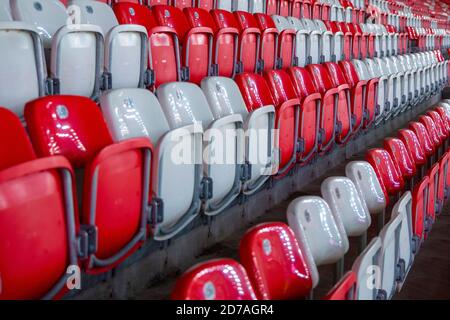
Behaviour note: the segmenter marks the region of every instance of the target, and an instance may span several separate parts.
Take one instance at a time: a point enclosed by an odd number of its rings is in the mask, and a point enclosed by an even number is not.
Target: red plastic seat
[[[428,173],[429,178],[428,199],[427,208],[427,212],[426,210],[428,220],[430,224],[434,223],[436,215],[439,213],[438,197],[439,181],[439,174],[440,174],[439,170],[440,166],[439,163],[435,163],[430,169]]]
[[[291,168],[296,164],[296,152],[297,132],[295,128],[299,124],[295,117],[300,113],[298,112],[300,101],[296,96],[293,88],[289,91],[289,96],[293,98],[283,102],[283,97],[278,96],[275,100],[271,92],[275,89],[270,89],[271,85],[267,83],[263,76],[252,73],[244,73],[236,76],[235,80],[242,94],[248,110],[254,110],[260,107],[271,105],[275,106],[276,110],[276,115],[275,128],[279,130],[278,140],[275,142],[280,150],[279,176],[282,176],[288,173]]]
[[[338,64],[333,62],[326,62],[324,65],[328,72],[333,83],[334,87],[338,88],[340,97],[340,102],[337,109],[337,122],[340,129],[340,133],[337,137],[337,142],[341,144],[346,143],[351,136],[353,132],[355,132],[362,126],[363,114],[363,110],[364,94],[361,85],[365,84],[361,82],[354,92],[351,89],[345,78],[344,74]]]
[[[177,281],[171,297],[174,300],[256,300],[256,296],[244,267],[234,260],[230,259],[215,259],[194,266],[184,273]]]
[[[20,120],[15,113],[5,108],[0,107],[0,171],[21,163],[33,160],[36,158],[33,148],[25,130]]]
[[[270,15],[274,15],[277,14],[277,9],[278,5],[277,0],[264,0],[265,2],[266,14]]]
[[[384,141],[384,149],[387,150],[394,162],[398,171],[402,175],[404,179],[410,179],[414,177],[417,173],[416,166],[409,154],[407,149],[401,140],[397,138],[386,138]]]
[[[214,33],[215,31],[215,36],[213,56],[213,64],[218,65],[218,70],[217,74],[220,76],[233,77],[235,73],[235,68],[237,61],[239,32],[237,23],[233,14],[225,10],[216,9],[218,10],[211,10],[211,15],[215,24]]]
[[[356,294],[356,285],[357,279],[356,274],[352,271],[348,271],[342,278],[328,293],[324,299],[327,300],[355,300]]]
[[[386,201],[388,202],[390,196],[395,196],[399,194],[404,188],[404,181],[401,175],[398,171],[389,153],[385,150],[380,148],[370,149],[366,154],[366,159],[371,165],[374,169],[385,194]]]
[[[136,24],[144,26],[147,30],[149,41],[149,65],[154,73],[153,83],[149,83],[155,88],[164,83],[180,80],[179,69],[180,67],[178,63],[179,59],[178,38],[175,28],[164,26],[158,26],[149,8],[143,5],[127,2],[122,2],[113,5],[114,12],[120,24]]]
[[[293,67],[286,70],[289,75],[297,95],[300,99],[301,106],[300,117],[299,138],[302,139],[309,138],[303,141],[307,146],[303,149],[308,151],[299,154],[299,161],[304,162],[308,161],[314,154],[318,152],[324,130],[322,129],[320,120],[324,108],[327,110],[331,109],[330,112],[334,112],[334,101],[331,99],[327,99],[327,105],[322,103],[322,96],[316,88],[310,74],[305,68],[297,67]]]
[[[266,223],[256,226],[248,231],[241,241],[240,248],[240,257],[243,265],[247,271],[256,293],[258,299],[271,300],[284,299],[282,300],[294,299],[298,299],[306,296],[312,288],[312,280],[308,264],[307,266],[305,253],[302,253],[293,232],[285,223]]]
[[[279,68],[284,68],[282,69],[288,68],[294,65],[294,61],[296,42],[296,31],[292,28],[288,29],[285,29],[279,32],[279,35],[277,51],[278,55],[277,56],[279,62],[277,66]],[[279,17],[274,17],[274,19],[279,19]]]
[[[423,241],[424,237],[425,230],[424,225],[426,216],[427,204],[427,199],[429,180],[428,176],[425,176],[414,188],[412,194],[412,213],[413,229],[414,237],[419,244]]]
[[[195,5],[193,6],[200,8],[201,8],[208,11],[212,9],[214,9],[215,1],[216,0],[194,0]]]
[[[448,137],[450,137],[450,119],[447,114],[444,108],[445,107],[439,106],[435,108],[435,110],[439,115],[441,118],[444,130],[444,132],[446,131],[447,138]]]
[[[25,107],[25,117],[33,144],[39,157],[62,155],[66,157],[75,169],[84,169],[84,175],[82,199],[83,208],[81,216],[82,222],[90,234],[91,238],[89,257],[86,262],[87,273],[103,272],[115,266],[138,248],[146,238],[146,216],[150,181],[150,169],[148,164],[151,158],[152,150],[151,142],[145,138],[137,138],[114,144],[99,108],[93,101],[85,97],[71,96],[48,96],[28,103]]]
[[[443,206],[446,199],[448,198],[450,190],[450,174],[449,170],[450,156],[450,152],[445,152],[439,161],[439,169],[438,186],[438,190],[436,198],[439,212]]]
[[[434,146],[435,151],[436,149],[440,147],[441,143],[442,142],[435,124],[432,118],[426,115],[420,115],[418,119],[425,127]]]
[[[239,33],[238,66],[238,72],[258,72],[258,63],[260,55],[259,53],[260,45],[260,41],[261,33],[258,27],[255,17],[251,14],[247,12],[241,11],[235,11],[234,14],[238,27]]]
[[[277,50],[278,50],[279,34],[275,24],[270,16],[266,14],[258,13],[254,14],[259,28],[261,32],[260,51],[260,55],[262,63],[259,67],[259,72],[264,71],[275,69],[278,67]]]
[[[399,129],[398,132],[398,136],[403,143],[407,150],[410,157],[416,166],[422,166],[426,164],[427,160],[426,155],[416,135],[412,130],[408,129]]]
[[[212,62],[213,30],[209,27],[203,27],[204,20],[210,17],[207,11],[199,8],[186,8],[182,11],[175,7],[163,5],[152,6],[152,11],[156,22],[161,26],[175,29],[180,47],[181,63],[181,67],[180,71],[182,80],[199,84],[203,78],[209,75]]]
[[[291,167],[296,163],[298,150],[303,155],[309,155],[313,152],[316,145],[316,130],[312,132],[308,132],[300,128],[301,123],[300,108],[300,100],[296,93],[293,85],[287,72],[283,70],[273,70],[264,73],[264,77],[268,85],[275,103],[276,111],[276,121],[280,122],[277,128],[279,128],[280,157],[280,168],[287,166]],[[313,118],[315,119],[316,109],[314,108]],[[299,148],[299,140],[303,145]],[[310,116],[307,112],[304,116]],[[301,136],[301,134],[306,134],[306,136]],[[314,127],[316,122],[314,121]]]
[[[172,0],[173,4],[173,6],[178,8],[181,9],[192,7],[194,6],[193,0]]]
[[[285,17],[288,17],[290,12],[290,5],[292,0],[277,0],[277,11],[278,15]]]
[[[434,145],[431,141],[430,137],[426,128],[422,123],[413,121],[415,122],[410,122],[409,127],[415,134],[419,141],[427,157],[431,157],[434,153],[435,149]]]
[[[327,70],[323,65],[317,64],[311,64],[306,66],[306,68],[312,77],[316,88],[322,95],[322,100],[323,104],[321,118],[320,116],[321,140],[319,147],[319,151],[322,153],[331,149],[336,140],[341,140],[341,138],[337,138],[336,135],[341,133],[337,125],[337,107],[342,105],[347,106],[347,100],[344,94],[338,94],[340,93],[339,89],[334,87],[333,83]]]
[[[291,3],[291,16],[297,18],[303,18],[310,19],[311,17],[311,10],[312,12],[311,2],[308,0],[292,0]]]
[[[437,132],[441,142],[441,144],[445,142],[445,141],[448,137],[448,131],[449,127],[445,127],[445,125],[441,117],[437,111],[433,110],[426,111],[426,115],[430,117],[433,121],[435,125]]]

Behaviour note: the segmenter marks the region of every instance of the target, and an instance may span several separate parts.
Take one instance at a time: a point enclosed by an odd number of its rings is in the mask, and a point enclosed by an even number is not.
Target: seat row
[[[197,299],[201,300],[224,299],[297,299],[306,297],[319,282],[317,266],[341,262],[349,248],[348,237],[361,237],[365,240],[372,216],[378,216],[378,233],[362,251],[354,262],[352,268],[330,291],[324,299],[343,300],[353,300],[391,299],[402,286],[420,248],[449,195],[450,179],[448,172],[449,156],[448,149],[450,106],[443,103],[418,118],[419,122],[412,122],[409,129],[398,130],[399,138],[385,138],[384,149],[372,149],[367,152],[367,161],[353,161],[346,165],[346,177],[330,177],[323,181],[321,188],[322,197],[306,196],[293,200],[287,210],[288,226],[282,223],[266,223],[250,229],[241,240],[240,255],[242,265],[231,259],[218,259],[199,264],[186,271],[178,280],[172,294],[172,299]],[[435,154],[428,156],[423,152],[424,161],[417,163],[413,160],[422,150],[422,141],[429,136],[436,136]],[[384,213],[394,193],[396,195],[390,216],[386,225]],[[440,138],[434,128],[445,129]],[[404,187],[402,178],[408,179],[408,186]],[[415,183],[413,177],[420,178]],[[405,167],[409,168],[406,174]]]

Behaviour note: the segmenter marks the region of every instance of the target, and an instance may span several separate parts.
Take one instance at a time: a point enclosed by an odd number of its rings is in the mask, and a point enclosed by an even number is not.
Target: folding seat
[[[436,201],[437,213],[440,213],[442,209],[445,202],[450,194],[450,181],[449,168],[450,154],[446,151],[439,161],[439,171],[438,182],[437,187],[438,191],[436,195]]]
[[[355,272],[357,278],[356,295],[356,300],[386,300],[386,292],[381,289],[383,277],[383,270],[380,264],[380,259],[382,248],[382,240],[378,237],[374,237],[366,248],[358,257],[354,262],[352,266],[352,271]]]
[[[253,285],[257,298],[263,300],[289,300],[302,298],[309,294],[313,286],[312,270],[316,267],[308,263],[304,249],[298,243],[293,232],[286,224],[278,222],[259,224],[246,232],[240,243],[240,256],[242,263],[246,270]]]
[[[409,123],[409,129],[413,131],[417,137],[420,143],[420,144],[426,155],[429,160],[429,166],[430,168],[433,162],[433,156],[435,152],[435,146],[431,139],[430,135],[425,126],[422,122],[418,122],[414,121]]]
[[[104,42],[101,28],[94,25],[80,24],[75,28],[67,22],[71,20],[63,4],[57,0],[43,0],[37,3],[25,0],[14,0],[10,2],[14,20],[21,21],[34,24],[37,28],[46,49],[52,79],[50,92],[54,94],[79,95],[98,99],[100,89],[108,89],[105,85],[106,79],[103,75],[103,54]]]
[[[308,259],[312,258],[316,266],[337,263],[342,259],[349,248],[349,243],[342,219],[339,215],[333,215],[329,206],[325,200],[316,196],[303,196],[292,201],[289,205],[287,211],[287,220],[295,235],[303,252],[307,252]],[[314,288],[319,280],[319,274],[314,272],[312,274]]]
[[[367,207],[363,199],[361,199],[353,182],[348,177],[329,177],[322,182],[321,187],[321,193],[324,200],[326,201],[330,208],[336,221],[341,220],[343,224],[346,233],[348,237],[363,237],[365,243],[367,229],[371,226],[371,218]]]
[[[84,262],[87,273],[99,273],[114,267],[141,246],[147,235],[147,208],[150,179],[150,161],[153,147],[148,139],[142,138],[131,139],[118,143],[113,143],[108,129],[96,104],[88,98],[72,96],[51,96],[34,100],[25,106],[25,116],[32,141],[38,156],[47,156],[64,155],[75,169],[84,169],[82,205],[83,205],[81,217],[84,229],[89,235],[89,246],[88,259]]]
[[[150,10],[145,6],[128,2],[121,2],[113,5],[113,9],[120,24],[127,24],[141,25],[146,28],[148,36],[149,59],[148,66],[152,75],[148,82],[151,89],[157,88],[160,84],[168,82],[176,81],[181,79],[179,74],[180,64],[179,48],[176,30],[173,28],[158,26]]]
[[[404,63],[404,59],[401,58],[401,56],[392,56],[387,59],[391,60],[394,67],[403,78],[402,95],[403,102],[403,106],[402,111],[405,111],[407,107],[411,105],[413,101],[414,89],[414,75],[407,67]]]
[[[342,278],[327,294],[324,299],[327,300],[355,300],[355,297],[357,280],[355,272],[349,270]]]
[[[379,35],[377,35],[374,29],[368,24],[361,23],[360,22],[359,27],[361,30],[361,34],[366,35],[368,35],[363,37],[366,41],[366,45],[368,58],[381,57],[379,56],[380,50],[380,39]]]
[[[417,62],[416,56],[412,55],[405,55],[406,58],[409,63],[407,63],[407,64],[414,76],[414,85],[415,95],[414,103],[416,104],[421,100],[424,98],[422,96],[425,91],[425,86],[424,71],[419,65]]]
[[[232,114],[215,118],[206,98],[201,89],[195,84],[183,82],[176,82],[161,85],[156,92],[162,108],[172,130],[188,125],[201,125],[205,133],[203,137],[203,151],[202,156],[205,179],[203,190],[204,211],[206,215],[216,215],[233,202],[240,193],[243,184],[249,176],[242,174],[245,154],[243,154],[245,139],[242,131],[243,121],[241,114]]]
[[[449,136],[448,131],[450,128],[445,126],[445,125],[440,116],[439,113],[434,110],[427,110],[426,115],[430,117],[432,120],[436,129],[437,134],[441,143],[440,148],[441,146],[441,156],[446,150],[446,143]]]
[[[360,129],[363,123],[364,111],[365,82],[357,82],[353,88],[349,86],[342,70],[337,63],[331,62],[327,62],[323,64],[327,70],[333,83],[334,87],[338,88],[340,96],[342,96],[342,100],[348,102],[345,104],[339,105],[337,111],[337,120],[343,132],[343,138],[340,139],[339,143],[346,143],[350,137]]]
[[[382,187],[372,166],[368,162],[362,161],[352,161],[347,164],[346,169],[346,176],[351,179],[359,193],[360,199],[363,199],[369,211],[369,213],[378,217],[378,230],[379,232],[384,224],[384,216],[387,203]]]
[[[177,281],[171,296],[172,300],[257,300],[248,276],[243,266],[233,259],[215,259],[198,264],[192,267],[184,273]]]
[[[302,18],[300,21],[304,28],[296,30],[303,30],[302,34],[306,34],[306,41],[308,59],[307,64],[315,64],[320,63],[324,61],[335,61],[339,60],[340,55],[343,49],[340,48],[340,42],[335,43],[340,40],[333,39],[333,34],[324,28],[322,23],[316,24],[315,20],[308,19]],[[305,41],[300,39],[297,38],[297,41]]]
[[[275,101],[272,95],[270,87],[264,78],[257,74],[245,73],[236,76],[235,80],[240,90],[248,109],[256,110],[262,107],[271,106],[275,106],[276,115],[275,122],[275,129],[279,132],[278,136],[275,140],[275,150],[279,153],[278,157],[279,161],[278,175],[282,176],[288,173],[292,169],[296,162],[297,154],[297,143],[299,120],[299,108],[300,102],[293,91],[291,87],[288,92],[294,98],[284,101],[280,98]]]
[[[86,248],[78,228],[76,201],[73,197],[73,169],[65,158],[60,156],[37,159],[22,123],[14,113],[4,108],[0,108],[0,151],[2,155],[0,162],[0,196],[2,203],[0,210],[0,267],[2,271],[2,289],[0,293],[0,300],[49,299],[61,298],[67,290],[68,270],[69,266],[78,266],[78,259]]]
[[[42,43],[39,37],[38,30],[27,24],[19,22],[0,22],[0,105],[4,106],[12,111],[22,118],[24,105],[28,101],[37,98],[46,94],[46,80],[47,76]]]
[[[337,29],[343,33],[343,40],[344,42],[343,47],[343,51],[342,60],[349,60],[352,58],[353,52],[353,45],[355,40],[351,31],[348,24],[342,21],[331,21],[329,25],[334,26],[333,30]]]
[[[404,180],[409,183],[406,189],[411,189],[414,184],[414,177],[416,176],[417,170],[415,163],[411,158],[405,145],[401,139],[395,138],[385,138],[383,147],[390,155],[398,172],[402,175]]]
[[[417,250],[419,243],[416,243],[417,239],[414,235],[413,229],[412,208],[412,195],[410,191],[406,191],[403,195],[395,204],[392,210],[392,220],[400,219],[401,223],[401,228],[398,237],[398,271],[402,271],[402,275],[397,280],[399,283],[396,289],[400,290],[412,265],[414,258],[414,254]]]
[[[398,132],[398,137],[403,143],[409,155],[409,156],[416,168],[420,168],[421,176],[425,175],[425,171],[427,162],[427,157],[423,148],[416,134],[412,130],[408,129],[399,129]]]
[[[396,81],[394,81],[394,90],[396,90],[396,94],[398,101],[397,107],[394,107],[393,114],[394,117],[405,110],[407,105],[407,101],[408,87],[407,78],[403,72],[399,70],[397,63],[392,57],[386,57],[381,59],[384,63],[389,73],[395,77]]]
[[[279,62],[278,67],[284,69],[293,66],[294,62],[295,53],[296,45],[295,47],[296,36],[296,32],[289,23],[285,17],[277,15],[273,15],[272,18],[275,25],[279,32],[278,45],[277,49]]]
[[[271,15],[278,14],[278,1],[276,0],[264,0],[264,9],[266,14]]]
[[[415,186],[412,192],[412,212],[413,230],[414,236],[413,240],[415,244],[415,253],[417,254],[421,244],[425,237],[425,233],[428,232],[431,227],[431,221],[427,217],[427,209],[429,180],[429,176],[424,176],[420,182]]]
[[[250,0],[248,4],[248,12],[255,14],[258,13],[265,13],[265,5],[267,1],[265,0]]]
[[[302,98],[301,103],[304,107],[314,103],[318,104],[318,122],[317,126],[318,130],[317,143],[317,152],[327,151],[332,145],[334,141],[335,114],[335,105],[338,94],[337,89],[324,90],[321,93],[317,88],[310,73],[304,68],[294,67],[287,70],[298,96]]]
[[[436,219],[436,215],[440,214],[440,208],[438,198],[439,200],[439,172],[440,164],[441,163],[437,162],[430,168],[428,174],[429,178],[428,193],[428,199],[427,203],[426,216],[429,221],[430,227],[434,223]]]
[[[435,153],[438,159],[440,155],[439,153],[442,142],[441,137],[439,134],[435,124],[433,120],[430,116],[426,115],[420,115],[418,119],[420,123],[422,123],[426,129],[430,138],[430,140],[434,147]]]
[[[278,160],[276,157],[274,130],[275,122],[275,110],[274,106],[263,106],[253,109],[251,105],[247,107],[237,85],[232,79],[223,77],[209,77],[202,80],[201,87],[207,99],[213,114],[214,118],[218,119],[235,114],[241,115],[244,121],[245,147],[244,156],[246,169],[250,177],[245,183],[243,187],[244,194],[251,194],[259,190],[271,175],[277,173]]]
[[[417,70],[413,67],[409,58],[407,55],[398,55],[396,57],[400,63],[400,67],[405,74],[408,80],[408,91],[407,100],[410,105],[415,105],[418,100],[418,94],[419,92],[418,85],[420,81],[418,78]]]
[[[146,30],[143,26],[129,25],[119,25],[118,21],[114,14],[113,10],[107,4],[89,0],[70,0],[68,6],[78,6],[80,23],[96,25],[101,28],[105,39],[104,49],[105,48],[104,68],[109,78],[103,89],[110,89],[140,87],[144,87],[149,83],[147,71],[148,39]]]
[[[236,67],[238,55],[239,33],[237,23],[232,13],[224,10],[217,9],[211,11],[211,15],[214,21],[214,28],[215,36],[213,56],[213,66],[217,66],[217,72],[215,72],[218,76],[234,77],[236,71]]]
[[[398,74],[395,74],[390,67],[391,67],[387,60],[378,58],[374,58],[375,63],[377,64],[380,69],[382,75],[386,77],[388,82],[388,87],[389,97],[388,101],[391,101],[390,107],[387,115],[388,119],[398,113],[400,109],[402,98],[402,87],[401,80]]]
[[[10,7],[9,0],[1,0],[0,3],[0,22],[2,22],[13,21],[11,13],[11,9]]]
[[[205,10],[209,11],[215,8],[216,2],[215,0],[194,0],[194,4],[193,7],[196,7],[201,8]]]
[[[115,142],[125,141],[131,138],[149,138],[153,144],[158,145],[152,158],[154,163],[152,167],[152,182],[150,186],[151,215],[149,219],[153,228],[153,237],[157,240],[163,240],[174,235],[182,229],[200,213],[201,199],[200,191],[203,187],[201,161],[197,157],[201,152],[202,138],[202,130],[195,126],[188,124],[182,127],[171,129],[158,101],[152,92],[144,89],[121,89],[110,91],[101,96],[100,103],[104,118]],[[193,154],[186,155],[187,159],[172,159],[172,155],[176,152],[180,142],[189,145],[193,145]],[[181,178],[184,184],[177,183]],[[172,201],[175,197],[178,201]]]
[[[323,22],[329,32],[330,31],[333,35],[334,39],[333,46],[334,46],[333,50],[334,56],[332,61],[336,61],[343,60],[349,57],[351,50],[351,42],[350,34],[345,33],[341,29],[341,27],[339,23],[335,21],[330,21],[328,20]]]
[[[173,28],[176,32],[180,47],[181,65],[180,72],[182,81],[188,81],[199,84],[202,79],[210,74],[212,61],[213,39],[213,30],[208,27],[203,27],[203,20],[210,17],[205,10],[198,8],[190,8],[184,9],[184,13],[180,10],[170,6],[159,5],[151,7],[155,19],[159,26]]]
[[[232,10],[232,0],[216,0],[216,3],[215,7],[220,10],[224,10],[228,12],[231,12]]]
[[[298,18],[296,19],[305,18],[309,19],[311,18],[312,10],[312,5],[311,1],[307,0],[295,0],[291,1],[291,7],[290,16],[293,17]]]
[[[395,196],[400,195],[404,188],[404,182],[403,178],[400,173],[397,169],[389,153],[385,150],[380,148],[370,149],[366,154],[366,159],[374,169],[382,187],[387,203],[389,200],[389,196]]]
[[[382,246],[380,260],[380,266],[382,269],[382,279],[381,290],[386,293],[386,299],[390,300],[397,290],[397,282],[403,282],[405,271],[405,266],[404,261],[400,262],[399,252],[400,240],[400,235],[403,221],[401,215],[392,216],[391,220],[384,226],[379,235],[382,242]]]
[[[436,111],[439,116],[441,120],[441,124],[443,131],[444,135],[445,133],[448,138],[450,134],[450,118],[447,114],[445,109],[446,108],[440,105],[433,110]],[[446,147],[448,147],[448,143],[447,141]]]
[[[278,57],[278,44],[280,40],[279,36],[279,32],[275,23],[271,16],[261,13],[254,14],[261,33],[260,48],[260,63],[258,72],[262,72],[268,70],[276,69],[281,66],[281,62]]]
[[[306,30],[302,23],[298,18],[292,17],[287,17],[287,20],[292,27],[296,32],[295,50],[294,54],[294,65],[304,67],[313,58],[310,58],[311,53],[311,49],[318,50],[318,45],[313,48],[310,47],[311,42],[307,41],[310,34],[308,30]],[[313,51],[313,54],[319,55],[319,51]]]

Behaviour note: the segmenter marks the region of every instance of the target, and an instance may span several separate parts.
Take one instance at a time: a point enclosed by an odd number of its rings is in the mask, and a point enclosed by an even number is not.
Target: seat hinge
[[[111,89],[112,87],[112,74],[109,72],[104,72],[100,77],[100,90],[102,91],[106,91]]]
[[[90,225],[81,225],[80,228],[79,235],[77,238],[77,253],[79,257],[83,260],[88,258],[92,254],[96,253],[98,246],[98,230],[96,226]]]
[[[150,225],[155,226],[158,224],[162,223],[164,220],[164,203],[162,199],[156,197],[152,199],[150,206],[150,210],[148,220]]]
[[[210,67],[210,76],[218,76],[219,74],[219,65],[217,64],[212,64]]]
[[[181,68],[181,80],[184,81],[189,81],[190,79],[190,71],[189,67],[186,66]]]
[[[297,153],[303,153],[305,150],[305,142],[304,138],[301,138],[297,139],[297,143],[296,150],[297,148]]]
[[[241,165],[241,173],[240,180],[243,182],[250,180],[252,177],[252,165],[247,160],[245,163]]]
[[[155,74],[154,70],[150,69],[147,69],[144,74],[144,85],[147,87],[153,86],[155,83]]]
[[[55,78],[47,78],[45,82],[45,87],[46,95],[56,95],[60,93],[60,83],[59,79]]]
[[[405,277],[406,271],[406,264],[404,259],[399,259],[399,261],[396,267],[396,281],[401,282],[403,282]]]
[[[213,182],[212,178],[208,177],[203,177],[203,178],[200,184],[200,188],[201,190],[200,195],[200,199],[204,201],[211,199],[213,196]]]
[[[238,74],[242,73],[244,68],[243,67],[243,63],[242,61],[238,61],[237,63],[236,61],[235,70],[236,70],[235,73]]]

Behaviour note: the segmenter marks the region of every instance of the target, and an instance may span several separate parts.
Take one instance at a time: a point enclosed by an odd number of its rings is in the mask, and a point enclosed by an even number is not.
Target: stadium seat
[[[100,27],[104,36],[105,41],[104,46],[105,53],[104,62],[104,69],[108,76],[107,83],[102,86],[104,90],[111,89],[144,87],[149,83],[147,72],[148,39],[146,30],[143,26],[133,25],[119,25],[118,21],[111,7],[106,4],[97,1],[85,0],[69,0],[68,6],[77,6],[79,9],[79,17],[80,21],[77,23],[96,25]]]
[[[404,180],[410,184],[406,188],[409,189],[414,185],[414,178],[417,172],[415,163],[411,158],[406,147],[402,141],[397,138],[393,138],[389,137],[384,139],[384,149],[389,153],[398,172],[402,175]]]
[[[132,24],[144,26],[147,31],[149,43],[149,54],[148,52],[149,61],[148,65],[150,73],[150,77],[148,80],[148,85],[151,89],[156,88],[163,83],[180,80],[179,70],[180,68],[180,59],[177,34],[175,28],[159,26],[155,20],[151,11],[146,6],[129,2],[121,2],[113,5],[113,9],[118,21],[122,25]]]
[[[188,125],[171,129],[158,101],[150,91],[143,89],[120,89],[110,91],[101,97],[100,104],[104,117],[115,143],[133,138],[149,138],[153,144],[158,146],[152,158],[152,178],[149,196],[151,210],[150,223],[153,227],[153,237],[158,240],[163,240],[172,236],[178,232],[194,219],[200,211],[201,204],[200,193],[202,171],[199,160],[195,158],[201,150],[201,144],[202,130],[192,125]],[[171,158],[179,142],[194,145],[195,151],[184,161]],[[177,179],[182,179],[185,183],[179,184]],[[172,201],[175,197],[178,201]]]
[[[279,37],[279,32],[271,16],[261,13],[256,13],[254,15],[261,33],[260,49],[260,61],[259,72],[267,71],[278,68],[281,62],[278,58],[278,44],[280,40]]]
[[[182,11],[172,6],[158,5],[152,7],[152,12],[156,22],[161,26],[175,30],[178,40],[180,56],[180,70],[181,80],[188,81],[199,84],[204,77],[210,74],[212,62],[213,38],[213,30],[209,27],[200,26],[203,20],[210,17],[206,10],[198,8],[186,8]]]
[[[276,174],[278,165],[276,157],[274,132],[273,131],[275,123],[275,109],[273,105],[259,107],[254,109],[250,106],[247,107],[236,83],[231,79],[223,77],[209,77],[202,80],[201,87],[211,108],[214,118],[221,118],[235,114],[241,115],[244,121],[245,149],[244,153],[245,161],[244,167],[248,172],[250,178],[246,181],[243,187],[244,194],[251,194],[259,190],[271,175]]]
[[[13,21],[11,13],[11,10],[9,0],[1,0],[0,3],[0,22],[2,22]]]
[[[421,178],[425,173],[427,161],[427,157],[422,147],[416,134],[412,130],[408,129],[399,129],[398,132],[398,137],[403,143],[408,153],[410,158],[413,162],[413,163],[420,173]]]
[[[357,280],[356,275],[353,271],[348,271],[344,276],[327,294],[324,299],[327,300],[355,300],[356,282]]]
[[[313,260],[308,264],[312,265],[313,263],[317,266],[336,263],[343,258],[349,247],[349,243],[343,222],[340,215],[334,216],[329,206],[325,200],[316,196],[303,196],[292,201],[289,205],[287,211],[287,220],[295,235],[303,252],[307,252],[308,261]],[[312,275],[314,287],[316,286],[319,280],[319,274],[313,270]]]
[[[412,216],[414,237],[413,240],[415,244],[415,252],[418,252],[421,244],[425,238],[425,234],[428,232],[431,227],[430,222],[426,215],[428,206],[427,204],[429,180],[429,176],[425,176],[414,188],[412,192]]]
[[[203,162],[205,178],[204,189],[205,214],[214,215],[226,208],[240,193],[243,182],[247,180],[248,176],[242,174],[244,138],[242,131],[243,121],[241,114],[232,114],[215,118],[205,96],[200,88],[193,83],[181,82],[175,82],[162,85],[158,88],[156,93],[165,115],[172,130],[189,125],[201,126],[205,132],[203,138],[204,150],[201,157]]]
[[[419,122],[414,121],[409,123],[409,129],[414,132],[422,148],[426,155],[429,160],[429,165],[433,162],[432,158],[434,154],[435,150],[434,144],[432,142],[428,132],[425,126],[420,122]]]
[[[0,105],[11,110],[21,118],[23,117],[23,109],[26,102],[44,95],[47,93],[45,84],[47,76],[45,64],[43,47],[39,37],[38,30],[27,24],[19,22],[0,22],[0,45],[1,49],[0,54]]]
[[[249,72],[258,72],[259,67],[260,51],[261,32],[258,26],[257,21],[253,15],[244,11],[235,11],[234,14],[237,24],[239,33],[238,66],[236,73]]]
[[[364,199],[361,199],[353,182],[348,177],[328,177],[321,183],[321,192],[323,199],[327,202],[336,221],[341,220],[343,224],[346,233],[348,237],[355,237],[364,236],[371,223],[371,218],[367,207],[365,204]]]
[[[217,259],[201,263],[194,266],[185,272],[177,281],[171,296],[172,300],[255,300],[256,297],[248,276],[243,266],[234,260],[230,259]]]
[[[66,22],[71,20],[63,4],[57,0],[41,0],[36,6],[34,2],[24,0],[15,0],[11,2],[12,13],[14,20],[34,24],[38,30],[45,47],[52,81],[52,88],[50,92],[54,94],[77,95],[98,99],[100,89],[105,89],[106,80],[103,76],[103,54],[104,42],[101,28],[94,25],[81,24],[74,27]]]
[[[305,258],[305,253],[299,246],[293,232],[286,224],[278,222],[261,224],[254,227],[247,231],[240,243],[240,256],[242,264],[246,269],[258,299],[265,300],[285,300],[300,299],[308,295],[313,286],[313,281],[311,277],[311,267],[307,262]]]
[[[275,129],[280,129],[280,135],[275,141],[275,150],[279,153],[278,157],[279,168],[278,175],[286,175],[295,164],[297,155],[296,152],[296,143],[298,120],[297,109],[299,105],[299,100],[295,98],[282,103],[281,101],[275,102],[268,84],[262,76],[255,74],[245,73],[236,76],[235,80],[240,90],[245,102],[247,109],[255,110],[262,107],[270,106],[274,106],[276,115],[275,122]],[[289,137],[288,139],[280,140],[280,136]]]
[[[356,296],[356,300],[385,300],[387,297],[385,292],[381,289],[383,277],[381,265],[380,264],[380,259],[382,247],[382,240],[378,237],[374,237],[366,248],[358,257],[354,262],[352,266],[352,271],[355,272],[357,279]]]
[[[279,34],[277,51],[278,53],[278,67],[283,69],[288,68],[294,65],[294,61],[296,45],[295,43],[296,39],[296,32],[285,17],[277,15],[273,15],[272,18],[275,25],[278,30]]]
[[[75,169],[84,169],[82,200],[81,220],[90,238],[89,255],[85,262],[86,273],[99,273],[113,268],[139,247],[147,237],[147,219],[148,187],[150,183],[150,168],[149,163],[153,147],[148,139],[142,138],[131,139],[118,143],[113,142],[100,110],[90,98],[74,96],[49,96],[29,102],[25,108],[25,117],[33,144],[38,156],[43,157],[61,155],[66,157]],[[120,184],[114,183],[121,180]]]

